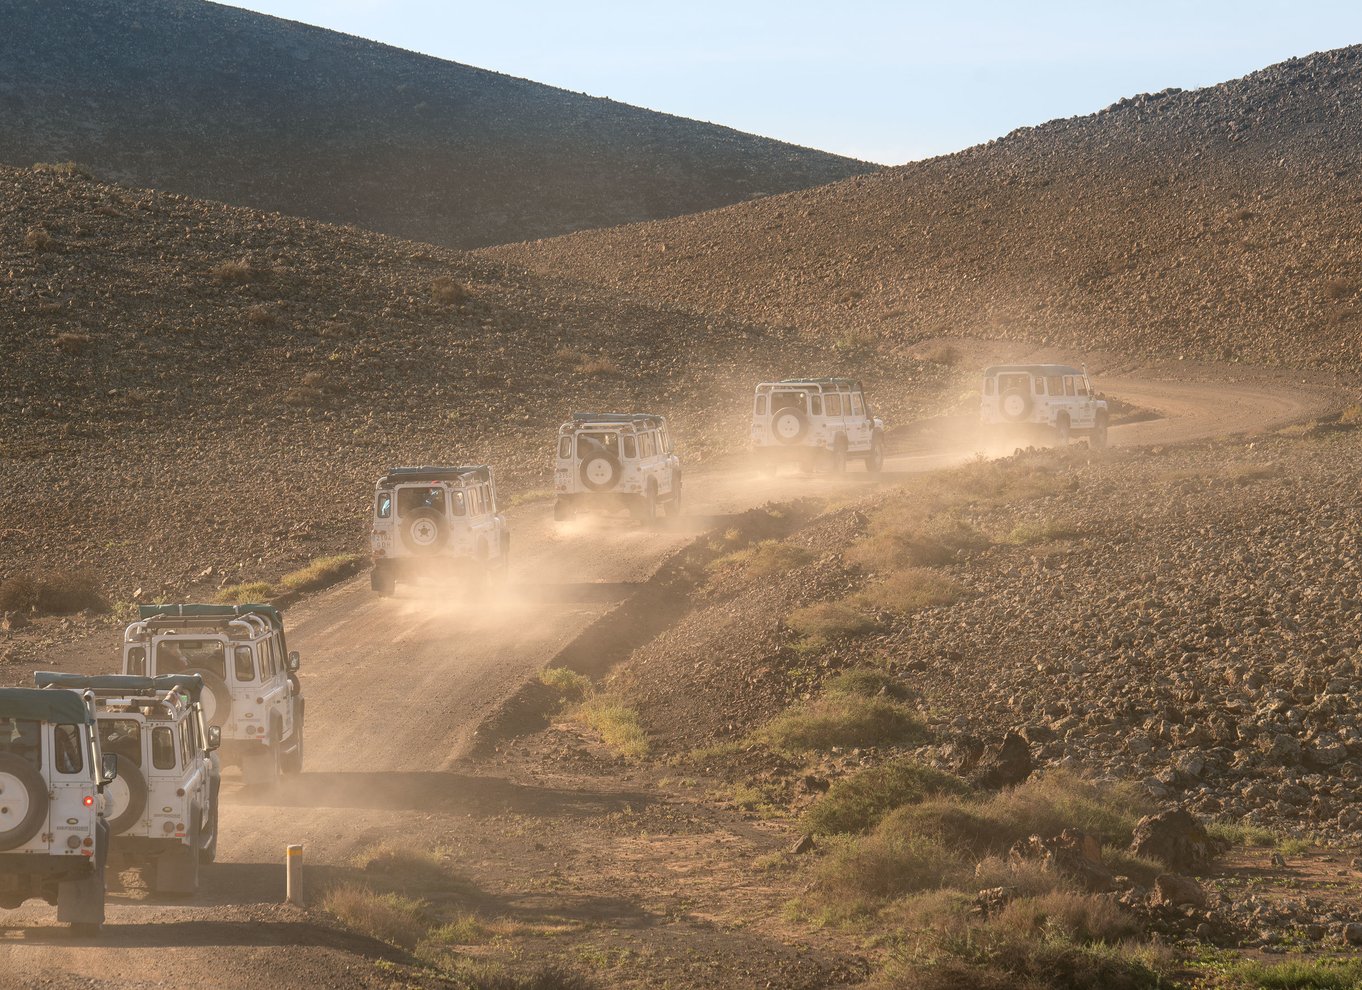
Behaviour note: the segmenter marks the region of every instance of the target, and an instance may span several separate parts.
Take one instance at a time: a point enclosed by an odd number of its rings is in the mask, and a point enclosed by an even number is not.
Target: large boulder
[[[1205,891],[1197,881],[1188,877],[1172,874],[1161,874],[1155,878],[1154,888],[1151,903],[1157,906],[1205,908],[1207,899]]]
[[[1131,851],[1138,855],[1159,860],[1176,871],[1191,872],[1205,866],[1222,851],[1222,845],[1210,837],[1201,823],[1185,809],[1180,808],[1141,818],[1134,830]]]
[[[996,750],[985,753],[968,779],[977,788],[994,790],[1017,785],[1029,778],[1034,768],[1030,748],[1023,736],[1014,730],[1010,730]]]

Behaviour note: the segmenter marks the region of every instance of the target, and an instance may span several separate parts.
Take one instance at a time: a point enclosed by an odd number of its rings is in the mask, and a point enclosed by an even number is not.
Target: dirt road
[[[497,815],[520,815],[548,821],[630,805],[644,798],[614,790],[565,790],[480,776],[465,756],[478,723],[599,615],[649,577],[667,553],[704,531],[722,527],[726,516],[792,494],[849,491],[906,482],[912,474],[970,459],[977,443],[926,455],[891,459],[878,483],[853,466],[843,480],[824,476],[762,479],[738,468],[690,471],[688,513],[678,523],[647,533],[628,523],[590,518],[566,526],[553,523],[547,503],[514,511],[513,571],[507,588],[483,601],[461,602],[436,589],[402,587],[390,600],[373,596],[363,575],[290,609],[290,644],[301,651],[308,712],[306,771],[273,794],[251,793],[231,773],[225,787],[220,863],[205,871],[202,894],[187,903],[153,899],[137,888],[112,893],[105,932],[97,942],[72,940],[54,923],[51,909],[32,902],[0,919],[0,986],[172,986],[289,987],[386,985],[373,963],[395,955],[379,942],[341,932],[304,911],[280,907],[284,845],[301,841],[311,864],[337,864],[384,837],[403,836],[434,842]],[[1218,384],[1122,379],[1101,382],[1106,390],[1160,417],[1114,429],[1111,442],[1116,446],[1174,442],[1273,427],[1323,412],[1339,401],[1331,391],[1275,384]]]

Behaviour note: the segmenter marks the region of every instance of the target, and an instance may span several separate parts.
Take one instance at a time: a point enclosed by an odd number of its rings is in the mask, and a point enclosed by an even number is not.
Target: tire
[[[872,437],[870,452],[866,456],[865,463],[867,472],[873,475],[878,475],[882,472],[884,461],[884,453],[882,440],[878,434]]]
[[[104,789],[109,802],[111,813],[106,815],[111,835],[121,834],[141,819],[146,809],[148,789],[145,777],[137,765],[126,759],[120,759],[117,777]]]
[[[31,840],[46,823],[49,804],[48,787],[41,775],[27,760],[11,753],[0,753],[0,851],[15,849]]]
[[[639,521],[646,526],[655,523],[657,515],[657,490],[655,482],[650,479],[644,494],[638,497],[636,505],[636,515]]]
[[[596,450],[583,459],[579,467],[579,477],[583,485],[591,491],[602,492],[613,490],[619,482],[622,472],[621,463],[606,450]]]
[[[1058,439],[1060,443],[1066,443],[1070,441],[1072,431],[1070,418],[1067,413],[1062,413],[1057,417],[1056,424],[1056,428]]]
[[[200,821],[201,810],[191,807],[192,813],[186,827],[187,844],[176,843],[158,856],[155,861],[155,879],[152,886],[156,892],[189,895],[196,893],[199,888],[199,869],[202,852]]]
[[[678,517],[682,514],[683,502],[683,485],[681,473],[677,472],[673,479],[672,492],[670,499],[664,506],[664,513],[670,518]]]
[[[441,512],[428,506],[418,508],[405,513],[398,525],[403,545],[413,554],[426,556],[438,553],[443,547],[447,539],[448,531],[446,520]]]
[[[847,467],[847,441],[844,435],[839,435],[835,441],[831,456],[831,471],[835,474],[845,474]]]
[[[560,497],[555,500],[554,507],[554,517],[555,521],[563,522],[572,520],[575,516],[575,507],[571,500],[565,497]]]
[[[281,771],[281,758],[278,722],[271,725],[271,744],[251,756],[242,758],[242,773],[248,786],[271,790],[278,785]]]
[[[376,570],[371,573],[371,589],[381,595],[386,596],[393,594],[395,587],[395,581],[390,575],[382,574]]]
[[[289,774],[302,773],[305,749],[305,735],[303,713],[301,702],[295,707],[294,722],[293,746],[281,755],[280,763],[282,773]]]
[[[210,816],[210,835],[199,847],[199,861],[204,864],[213,864],[216,860],[219,836],[220,808],[220,786],[218,781],[214,781],[210,786],[210,797],[212,804],[212,810]]]
[[[205,724],[225,725],[230,719],[233,703],[230,691],[224,679],[212,671],[199,668],[189,668],[182,673],[197,674],[203,679],[203,687],[200,699],[203,710]]]
[[[1108,419],[1105,415],[1099,415],[1096,421],[1096,424],[1090,436],[1090,446],[1094,449],[1099,450],[1103,450],[1107,449],[1109,440],[1108,435],[1109,424]]]
[[[804,411],[796,407],[787,406],[772,412],[770,419],[769,428],[771,436],[779,443],[787,445],[796,444],[803,440],[808,431],[808,421]]]
[[[1015,423],[1024,421],[1031,413],[1033,406],[1031,394],[1013,389],[1002,394],[999,398],[998,406],[999,412],[1003,419]]]

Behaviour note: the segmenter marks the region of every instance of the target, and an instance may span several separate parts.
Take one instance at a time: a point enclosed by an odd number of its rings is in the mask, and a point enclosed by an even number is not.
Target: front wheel
[[[866,458],[866,468],[869,473],[873,475],[879,475],[883,469],[884,459],[884,453],[882,444],[880,439],[877,437],[872,439],[871,449]]]
[[[1056,428],[1058,439],[1061,444],[1068,443],[1071,437],[1071,422],[1068,414],[1061,414],[1056,421]]]
[[[1106,417],[1099,417],[1090,439],[1090,444],[1093,449],[1104,450],[1108,447],[1108,421]]]
[[[835,474],[843,474],[846,472],[847,460],[847,446],[844,438],[839,437],[834,446],[831,457],[831,471]]]
[[[682,478],[678,474],[673,481],[673,491],[670,499],[664,508],[665,514],[669,517],[677,517],[682,513],[683,495]]]

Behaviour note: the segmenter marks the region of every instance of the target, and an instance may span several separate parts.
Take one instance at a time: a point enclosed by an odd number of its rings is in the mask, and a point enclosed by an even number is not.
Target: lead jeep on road
[[[219,725],[221,733],[220,761],[226,766],[239,766],[248,784],[270,787],[277,783],[280,773],[298,773],[303,767],[305,704],[298,675],[299,655],[287,649],[282,616],[272,605],[178,604],[140,606],[139,620],[125,628],[123,648],[123,674],[137,675],[198,674],[202,679],[200,698],[205,726]]]
[[[370,586],[381,594],[392,594],[398,581],[408,582],[422,578],[459,581],[476,587],[492,576],[504,577],[509,567],[510,533],[505,517],[498,511],[497,489],[490,466],[393,467],[376,483],[371,530],[372,569]]]
[[[682,504],[682,473],[680,460],[674,450],[665,417],[651,414],[574,413],[569,421],[560,426],[554,469],[555,519],[563,521],[586,509],[611,510],[626,509],[645,524],[655,520],[659,506],[668,515],[679,515]]]
[[[1032,426],[1050,431],[1064,444],[1075,434],[1087,434],[1091,447],[1099,449],[1107,447],[1109,412],[1107,402],[1096,395],[1086,371],[1065,365],[1009,365],[990,367],[984,372],[981,403],[981,420],[987,426],[999,428]]]
[[[758,467],[772,474],[782,463],[795,462],[810,470],[818,461],[826,462],[835,473],[844,472],[849,458],[863,459],[868,472],[877,473],[882,469],[884,458],[884,423],[872,413],[859,381],[842,378],[794,379],[759,384],[756,389],[750,437],[752,456]]]
[[[200,698],[204,682],[198,674],[145,677],[122,675],[88,676],[40,671],[34,675],[37,687],[76,689],[93,693],[98,736],[103,752],[117,755],[117,777],[105,787],[105,819],[115,840],[112,855],[114,863],[138,866],[149,872],[152,889],[158,892],[192,894],[199,888],[199,864],[214,862],[218,843],[220,766],[215,752],[220,741],[220,728],[205,725]]]
[[[95,934],[104,920],[105,870],[110,844],[110,829],[101,815],[105,804],[104,788],[117,776],[117,756],[103,753],[95,729],[95,700],[91,693],[64,689],[0,688],[0,908],[15,909],[27,899],[40,898],[57,907],[58,920],[72,925],[79,934]]]

